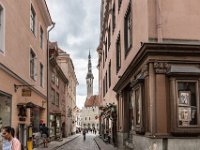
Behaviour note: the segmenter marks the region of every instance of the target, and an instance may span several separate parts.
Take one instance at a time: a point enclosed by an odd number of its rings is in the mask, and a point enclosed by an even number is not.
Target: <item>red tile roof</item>
[[[91,98],[86,99],[85,103],[85,107],[89,107],[98,106],[99,107],[100,106],[100,102],[99,97],[98,95],[94,95],[90,97]]]

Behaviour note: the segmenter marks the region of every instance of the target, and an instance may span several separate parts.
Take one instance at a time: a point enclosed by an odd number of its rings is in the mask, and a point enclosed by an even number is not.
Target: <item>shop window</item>
[[[191,78],[188,77],[184,79],[176,77],[174,77],[170,79],[171,81],[170,85],[171,105],[171,132],[174,134],[182,134],[186,135],[193,134],[199,134],[200,132],[200,128],[199,109],[199,79],[195,77]]]
[[[177,81],[177,93],[178,97],[177,101],[178,105],[177,104],[178,118],[178,126],[180,127],[184,127],[195,126],[198,124],[197,113],[197,82],[193,81]]]

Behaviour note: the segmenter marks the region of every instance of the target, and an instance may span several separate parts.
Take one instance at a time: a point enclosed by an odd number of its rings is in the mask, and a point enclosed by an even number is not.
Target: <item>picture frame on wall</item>
[[[188,105],[190,105],[191,97],[191,92],[189,91],[179,91],[179,104],[184,105],[190,106]]]

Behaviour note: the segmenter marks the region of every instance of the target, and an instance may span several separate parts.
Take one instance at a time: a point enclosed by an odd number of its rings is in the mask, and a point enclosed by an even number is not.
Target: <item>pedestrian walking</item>
[[[19,140],[15,137],[15,132],[14,128],[13,128],[9,126],[6,126],[2,128],[2,136],[4,139],[2,147],[3,150],[21,150],[21,144]]]
[[[86,129],[84,129],[83,132],[83,139],[85,142],[86,138]]]
[[[42,133],[43,143],[44,147],[48,147],[47,143],[48,145],[48,138],[49,136],[48,129],[49,131],[48,126],[47,128],[44,122],[41,129]]]

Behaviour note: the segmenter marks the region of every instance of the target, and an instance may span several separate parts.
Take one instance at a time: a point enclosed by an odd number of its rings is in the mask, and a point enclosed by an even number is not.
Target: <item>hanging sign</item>
[[[22,96],[25,97],[30,97],[31,95],[31,89],[27,88],[23,88],[22,91]]]

